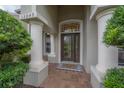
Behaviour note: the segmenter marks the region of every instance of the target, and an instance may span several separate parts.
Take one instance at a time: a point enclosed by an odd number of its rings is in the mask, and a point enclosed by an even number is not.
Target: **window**
[[[119,49],[118,52],[118,65],[120,66],[124,66],[124,50],[123,49]]]
[[[63,29],[60,31],[65,32],[73,32],[80,31],[80,24],[78,23],[65,23],[67,24],[63,24],[61,29]]]
[[[50,39],[50,34],[49,33],[45,33],[45,51],[46,53],[50,53],[51,52],[51,48]]]

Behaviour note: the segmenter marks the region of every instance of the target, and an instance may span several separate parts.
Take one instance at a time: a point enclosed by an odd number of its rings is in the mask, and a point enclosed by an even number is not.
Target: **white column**
[[[103,43],[103,36],[106,29],[107,22],[112,16],[112,11],[113,13],[112,9],[111,9],[104,11],[98,14],[96,18],[97,19],[98,27],[98,64],[96,65],[96,69],[101,73],[105,73],[107,69],[112,68],[117,66],[118,58],[118,51],[116,47],[111,47],[113,46],[109,47],[105,47],[107,46]]]
[[[33,42],[31,52],[31,61],[29,66],[29,70],[26,74],[24,78],[24,84],[29,85],[30,85],[34,86],[39,87],[42,82],[47,78],[48,74],[48,63],[43,61],[42,45],[42,36],[43,24],[39,22],[35,21],[31,21],[30,23],[31,27],[30,31],[31,33],[31,37]]]
[[[55,41],[53,40],[55,40],[54,36],[55,35],[50,33],[50,38],[51,50],[50,54],[48,54],[48,60],[50,63],[54,63],[58,61],[56,61],[55,48]]]
[[[40,71],[40,69],[43,64],[43,60],[42,45],[42,36],[43,24],[38,22],[32,21],[30,22],[31,26],[31,37],[33,41],[33,43],[31,51],[31,59],[30,66],[30,70],[36,71]]]
[[[50,55],[54,57],[55,55],[55,48],[54,44],[55,46],[54,38],[54,34],[50,34],[50,41],[51,47],[51,51]]]

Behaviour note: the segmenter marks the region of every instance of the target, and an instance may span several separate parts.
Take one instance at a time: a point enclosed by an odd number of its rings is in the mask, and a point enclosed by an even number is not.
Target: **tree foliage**
[[[115,10],[111,19],[109,20],[108,20],[106,28],[106,31],[104,33],[103,41],[106,45],[111,46],[115,46],[119,48],[124,48],[124,6],[118,6]]]
[[[0,10],[0,64],[7,62],[13,62],[15,58],[17,58],[25,55],[31,48],[32,41],[30,37],[30,36],[26,30],[19,21],[8,13],[2,10]]]
[[[28,64],[25,63],[20,61],[20,62],[14,64],[10,64],[4,65],[2,69],[0,69],[0,88],[5,88],[16,87],[18,85],[22,84],[23,80],[23,77],[27,71],[29,67],[28,68]]]
[[[104,78],[103,83],[104,87],[109,88],[124,88],[124,68],[113,68],[108,70],[107,71],[107,72]]]

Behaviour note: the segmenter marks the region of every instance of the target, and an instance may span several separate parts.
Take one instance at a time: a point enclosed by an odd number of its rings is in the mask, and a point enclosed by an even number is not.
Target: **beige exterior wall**
[[[59,61],[58,57],[59,59],[59,57],[58,44],[59,44],[58,41],[59,43],[58,38],[58,33],[54,35],[54,39],[55,47],[55,55],[56,55],[54,59],[51,58],[51,62],[54,63],[58,63]],[[53,60],[54,60],[54,61],[53,62]]]
[[[65,5],[61,6],[58,6],[58,26],[56,27],[60,28],[59,27],[60,22],[65,21],[72,19],[79,19],[83,21],[83,6],[72,6],[74,5],[68,6],[63,6]],[[59,61],[59,43],[60,45],[59,37],[59,33],[60,33],[58,28],[58,33],[55,38],[56,47],[55,45],[56,53],[56,57],[57,55],[56,60],[57,64]]]
[[[50,59],[55,61],[53,62],[55,63],[59,63],[59,48],[58,50],[59,46],[59,42],[60,44],[59,37],[59,23],[66,20],[73,19],[82,19],[83,22],[83,7],[81,6],[38,6],[37,9],[38,13],[42,13],[42,16],[46,18],[47,19],[49,19],[49,21],[53,26],[56,30],[57,33],[54,34],[55,44],[55,55],[56,55],[55,59]],[[44,29],[45,31],[48,29]],[[49,61],[52,62],[54,61]]]
[[[105,7],[101,6],[103,7],[99,8],[95,14],[98,14],[96,15],[95,16],[95,17],[97,21],[97,25],[98,35],[97,34],[98,38],[98,49],[97,47],[98,53],[98,61],[97,65],[92,65],[91,68],[91,81],[92,87],[103,87],[103,79],[105,74],[108,69],[114,68],[118,66],[118,49],[115,47],[105,47],[107,46],[103,43],[103,39],[104,33],[106,30],[107,21],[110,19],[111,19],[113,12],[114,9],[113,6],[103,6]],[[99,13],[98,11],[99,9]]]
[[[100,47],[103,46],[102,39],[102,37],[99,38],[97,34],[102,35],[105,29],[106,19],[109,17],[102,17],[106,15],[104,15],[99,19],[101,20],[96,21],[96,15],[100,14],[101,16],[101,12],[107,9],[114,7],[115,6],[108,6],[110,5],[103,6],[105,5],[95,6],[96,5],[90,6],[72,6],[74,5],[68,6],[52,6],[44,5],[40,5],[38,6],[23,6],[21,7],[22,13],[28,13],[33,11],[38,13],[37,19],[39,18],[38,22],[43,24],[42,30],[46,32],[50,32],[50,34],[54,34],[55,48],[55,57],[51,58],[50,62],[53,60],[54,63],[59,63],[59,53],[60,55],[59,48],[60,43],[59,34],[60,34],[59,30],[59,26],[60,22],[65,21],[72,19],[78,19],[82,21],[83,23],[82,28],[83,26],[83,30],[80,30],[83,32],[82,37],[83,51],[83,55],[81,56],[83,60],[83,65],[86,71],[86,72],[91,73],[91,81],[92,85],[95,85],[92,87],[98,87],[98,85],[100,85],[102,81],[97,78],[101,75],[97,74],[99,75],[95,74],[103,71],[105,72],[111,65],[113,68],[113,58],[115,58],[114,61],[118,60],[117,55],[112,55],[113,51],[105,51],[107,50]],[[32,31],[33,31],[37,30],[37,27],[34,27]],[[39,35],[39,40],[41,44],[41,40]],[[36,48],[35,50],[39,53],[38,49]],[[96,64],[98,64],[97,66],[97,70],[96,68]],[[33,34],[34,36],[36,37],[38,37]],[[47,72],[45,72],[46,74],[47,77]],[[35,42],[39,43],[37,41],[37,40]],[[36,21],[38,20],[33,19]],[[39,30],[38,30],[39,32],[41,31]],[[117,53],[118,52],[114,53],[117,54]],[[26,24],[25,25],[27,28]],[[104,47],[106,48],[105,45]],[[108,55],[111,54],[110,56]],[[104,58],[102,57],[105,56]],[[97,26],[98,24],[98,28]],[[99,48],[98,46],[99,44]],[[99,56],[98,54],[99,52]],[[109,62],[109,64],[107,63]],[[115,63],[117,63],[116,61]],[[107,55],[109,56],[106,56]],[[109,58],[109,61],[108,60]],[[33,64],[32,65],[33,67]]]
[[[59,48],[58,50],[59,44],[59,27],[59,23],[66,20],[73,19],[78,19],[82,20],[83,24],[83,37],[83,51],[84,51],[82,56],[83,60],[83,64],[87,72],[90,72],[90,66],[93,65],[97,64],[97,32],[97,24],[95,20],[91,20],[89,19],[90,15],[93,10],[95,6],[74,6],[72,5],[68,6],[64,5],[60,6],[48,5],[41,5],[35,6],[27,5],[29,6],[22,5],[21,8],[22,13],[25,13],[32,12],[33,9],[36,8],[36,12],[42,16],[46,21],[43,20],[44,25],[45,23],[43,31],[50,32],[50,33],[54,33],[55,45],[55,54],[56,56],[54,60],[55,60],[55,63],[58,63],[59,53]],[[24,23],[24,25],[27,29],[27,24]]]
[[[41,16],[44,18],[45,18],[46,22],[43,23],[46,23],[46,26],[47,24],[46,28],[44,29],[49,30],[51,30],[48,32],[53,33],[53,32],[56,33],[57,31],[57,25],[58,17],[57,19],[58,15],[57,10],[57,6],[43,5],[38,5],[37,7],[36,5],[36,10],[40,15]],[[47,29],[47,26],[48,26],[49,29]]]
[[[22,5],[21,7],[21,11],[22,15],[23,13],[27,13],[32,11],[32,5]]]
[[[90,6],[90,12],[92,13],[96,6],[97,5],[94,5]]]
[[[90,6],[85,6],[84,11],[84,15],[85,13],[84,18],[84,24],[83,22],[84,26],[83,24],[84,30],[84,54],[83,52],[84,56],[83,54],[84,60],[84,66],[87,72],[90,73],[90,66],[93,65],[97,64],[98,62],[97,58],[98,54],[97,48],[98,50],[98,46],[97,41],[98,43],[97,36],[98,38],[97,31],[97,22],[95,20],[91,20],[89,19],[90,15]]]
[[[47,21],[43,23],[45,23],[44,28],[44,30],[42,31],[48,32],[54,34],[55,46],[54,45],[55,49],[55,54],[56,56],[52,58],[53,57],[48,57],[49,62],[57,63],[58,61],[58,49],[57,51],[58,47],[57,48],[58,44],[57,41],[58,43],[58,35],[57,37],[58,29],[58,10],[57,6],[52,5],[54,6],[46,5],[38,5],[37,7],[36,5],[36,10],[40,15],[41,16]],[[46,55],[46,53],[43,54]],[[45,48],[44,49],[45,51]]]
[[[68,6],[64,5],[62,6],[58,6],[58,12],[59,10],[58,15],[58,22],[59,22],[70,19],[82,19],[83,17],[83,6],[78,6],[74,5],[76,6],[72,5]]]
[[[37,6],[37,12],[41,14],[44,18],[48,20],[48,22],[52,25],[48,25],[54,28],[54,29],[58,29],[55,31],[58,32],[54,35],[55,43],[55,54],[56,56],[54,60],[56,60],[53,62],[57,63],[59,62],[58,57],[59,59],[59,48],[58,50],[59,44],[59,36],[58,38],[59,34],[59,23],[66,20],[73,19],[81,19],[83,23],[83,37],[82,35],[83,39],[83,47],[84,45],[83,51],[84,51],[82,56],[84,60],[83,59],[83,64],[85,68],[88,73],[90,72],[90,66],[93,65],[97,64],[97,47],[98,49],[97,44],[97,25],[96,21],[90,21],[89,17],[90,15],[90,6]],[[43,29],[46,31],[49,29]]]
[[[22,5],[21,8],[21,14],[23,14],[27,13],[32,12],[33,8],[32,10],[33,6],[34,5]],[[29,28],[28,23],[27,23],[23,21],[21,21],[24,27],[28,32],[29,30]]]

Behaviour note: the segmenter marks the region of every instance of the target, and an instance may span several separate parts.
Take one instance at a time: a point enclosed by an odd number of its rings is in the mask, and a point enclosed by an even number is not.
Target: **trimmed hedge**
[[[112,68],[114,69],[109,69],[106,74],[104,78],[104,79],[103,83],[104,87],[109,88],[124,88],[124,68]]]
[[[14,60],[19,58],[20,57],[25,56],[27,52],[31,49],[32,41],[30,36],[26,30],[22,25],[22,23],[13,16],[6,12],[0,9],[0,64],[3,64],[7,62],[7,63],[14,62]]]
[[[108,20],[106,28],[106,31],[104,33],[103,42],[108,46],[115,46],[119,48],[124,48],[124,6],[120,6],[116,8],[111,19],[109,20]]]
[[[27,56],[27,52],[31,49],[32,41],[30,36],[26,30],[22,25],[22,23],[13,16],[6,12],[0,9],[0,87],[3,88],[15,87],[15,86],[20,84],[21,82],[22,84],[24,74],[25,74],[28,68],[28,64],[24,63],[25,62],[29,62],[30,58]]]
[[[24,63],[29,63],[31,59],[31,55],[27,55],[22,57],[21,56],[20,61],[26,62]]]
[[[7,64],[3,66],[0,70],[0,88],[6,88],[15,87],[15,86],[20,84],[21,82],[22,84],[24,74],[25,74],[28,68],[28,64],[22,62],[18,62],[18,63],[11,64]]]

